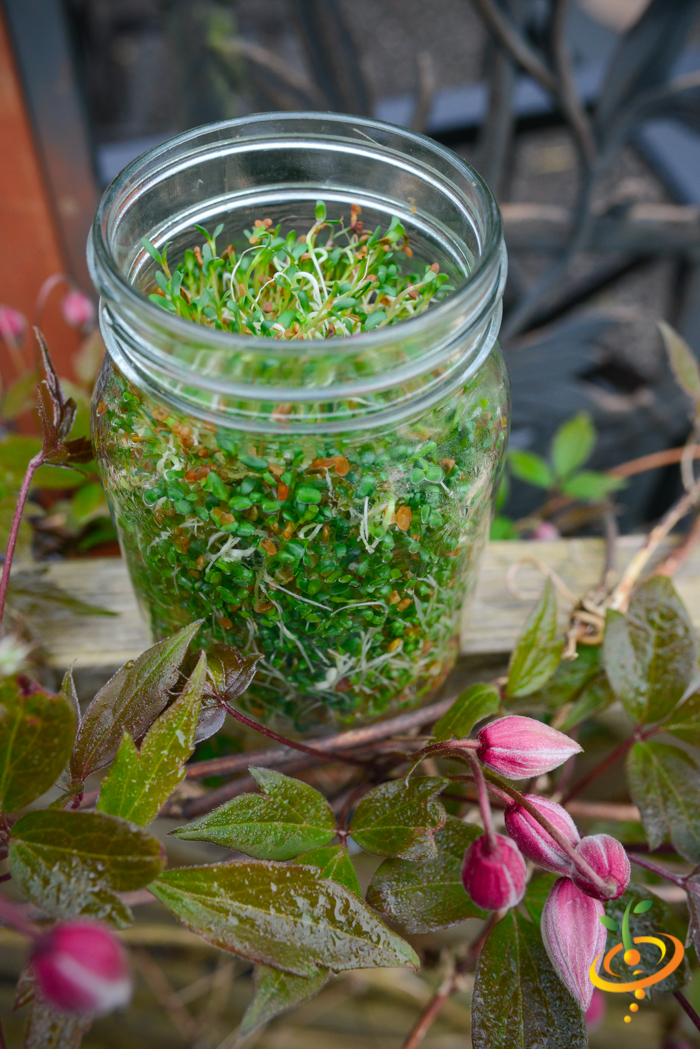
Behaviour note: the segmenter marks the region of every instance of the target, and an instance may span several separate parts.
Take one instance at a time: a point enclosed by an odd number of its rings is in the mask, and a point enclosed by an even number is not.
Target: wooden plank
[[[509,653],[543,584],[543,573],[532,561],[537,561],[558,573],[574,594],[580,595],[599,581],[605,550],[601,539],[563,539],[552,542],[502,541],[489,543],[485,554],[474,598],[465,610],[460,648],[464,657],[480,657]],[[42,625],[41,632],[51,667],[61,672],[75,659],[77,671],[84,675],[92,673],[102,678],[126,661],[138,655],[150,641],[123,563],[119,558],[79,560],[51,563],[47,578],[76,597],[118,613],[118,618],[98,617],[67,621],[55,620]],[[696,624],[700,629],[700,552],[698,548],[677,573],[675,583]],[[619,541],[618,568],[624,568],[644,539],[640,536],[627,536]],[[559,600],[561,625],[565,626],[568,609],[565,601]],[[509,576],[519,564],[515,577],[509,581]]]

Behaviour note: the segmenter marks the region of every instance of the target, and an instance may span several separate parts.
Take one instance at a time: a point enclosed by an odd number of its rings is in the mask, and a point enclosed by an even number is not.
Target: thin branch
[[[503,47],[512,54],[513,58],[547,91],[553,94],[557,94],[557,83],[555,77],[525,39],[518,31],[509,18],[505,16],[493,0],[475,0],[475,4],[487,26]]]
[[[696,513],[693,523],[685,538],[655,569],[653,574],[672,577],[689,556],[700,537],[700,514]]]
[[[629,739],[625,740],[621,743],[604,759],[570,789],[560,803],[563,807],[567,807],[569,802],[603,772],[621,758],[640,738],[635,732]]]
[[[594,160],[597,150],[596,144],[590,122],[580,99],[574,78],[571,57],[566,35],[568,7],[568,0],[553,0],[551,23],[551,34],[552,54],[558,81],[557,94],[561,110],[571,126],[583,164],[587,169]]]
[[[431,52],[422,50],[417,53],[416,59],[418,70],[418,94],[416,106],[411,121],[411,129],[421,133],[426,133],[428,122],[435,98],[436,84],[435,68]]]
[[[175,1028],[179,1031],[190,1041],[196,1038],[199,1030],[199,1025],[184,1006],[162,970],[147,951],[141,948],[137,948],[132,951],[133,958],[145,981],[156,999],[168,1014]]]
[[[607,471],[608,475],[625,478],[654,469],[681,462],[685,454],[689,453],[695,459],[700,458],[700,444],[694,444],[690,449],[686,446],[664,450],[633,459],[614,467]]]
[[[484,830],[487,840],[488,851],[494,852],[497,846],[490,801],[482,767],[474,754],[470,753],[468,755],[477,789],[478,799]]]
[[[686,878],[676,874],[648,860],[630,852],[627,856],[631,862],[662,877],[676,885],[686,890]]]
[[[298,741],[292,740],[277,733],[243,714],[228,703],[222,703],[226,710],[235,720],[275,741],[293,749],[317,758],[327,759],[327,754],[315,747],[311,747]],[[366,765],[368,760],[346,755],[341,752],[336,752],[334,756],[335,760],[356,765]]]
[[[697,1029],[700,1030],[700,1016],[695,1010],[679,989],[673,992],[674,996],[688,1016]]]
[[[21,487],[11,526],[3,567],[2,577],[0,581],[0,626],[3,618],[12,564],[24,508],[35,472],[43,464],[46,451],[42,448],[29,462]]]
[[[211,49],[221,57],[228,59],[242,57],[265,72],[273,74],[289,89],[306,100],[312,108],[325,109],[324,101],[315,85],[274,53],[254,43],[236,37],[210,44]]]

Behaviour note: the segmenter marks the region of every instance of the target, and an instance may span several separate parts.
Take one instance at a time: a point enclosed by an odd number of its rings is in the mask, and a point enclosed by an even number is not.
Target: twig
[[[305,99],[312,108],[325,108],[323,99],[314,84],[271,51],[257,44],[236,37],[208,45],[213,52],[223,58],[235,58],[240,56],[261,69],[276,76],[286,87]]]
[[[626,478],[653,469],[681,462],[685,454],[692,450],[692,459],[700,458],[700,443],[689,447],[685,446],[669,449],[650,454],[630,460],[608,470],[607,475]]]
[[[425,134],[435,96],[436,86],[436,80],[434,64],[431,53],[425,50],[420,50],[416,57],[419,87],[417,101],[411,122],[411,129]]]
[[[190,1041],[196,1038],[198,1033],[198,1024],[188,1011],[183,1005],[161,968],[157,965],[148,952],[141,948],[136,948],[132,953],[135,962],[151,991],[159,1003],[167,1012],[174,1026]]]
[[[41,449],[29,462],[21,487],[11,526],[3,567],[2,577],[0,581],[0,626],[3,618],[12,563],[16,546],[22,515],[34,475],[38,468],[43,464],[45,457],[45,449]]]
[[[567,807],[569,802],[579,793],[584,789],[599,775],[618,760],[621,757],[637,742],[643,737],[635,731],[632,736],[621,743],[604,759],[570,789],[560,803],[563,807]]]
[[[698,481],[664,516],[651,532],[643,546],[634,557],[623,574],[612,595],[608,607],[620,611],[626,611],[631,592],[648,562],[662,541],[676,524],[684,517],[700,498],[700,481]]]
[[[700,538],[700,514],[696,514],[693,523],[685,538],[655,569],[653,574],[672,577],[685,561]]]
[[[551,48],[558,81],[556,92],[562,112],[571,126],[584,167],[588,168],[594,160],[597,150],[590,122],[580,99],[574,78],[570,52],[566,36],[568,5],[567,0],[553,0],[551,20]]]
[[[688,1016],[697,1029],[700,1030],[700,1016],[695,1010],[679,989],[673,992],[674,996]]]
[[[479,12],[493,34],[523,68],[527,72],[550,93],[557,94],[557,83],[555,77],[508,18],[492,0],[474,0]]]
[[[243,714],[230,704],[224,701],[223,705],[228,713],[236,720],[247,727],[252,729],[285,746],[317,758],[327,759],[327,753],[315,747],[311,747],[298,741],[292,740],[277,733]],[[346,755],[337,751],[334,755],[334,760],[357,765],[366,765],[368,760]]]
[[[631,862],[662,877],[685,890],[686,888],[686,880],[683,876],[677,875],[658,865],[633,853],[628,853],[628,857]]]
[[[0,893],[0,923],[5,924],[13,928],[19,933],[35,940],[40,934],[39,930],[26,919],[22,910],[5,896]]]
[[[608,582],[609,576],[615,571],[617,551],[617,542],[619,538],[619,532],[614,509],[612,505],[608,503],[603,514],[603,522],[605,533],[605,559],[601,582],[605,586]]]

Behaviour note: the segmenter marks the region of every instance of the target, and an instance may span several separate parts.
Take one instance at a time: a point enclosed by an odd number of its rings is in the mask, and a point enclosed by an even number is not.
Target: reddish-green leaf
[[[700,692],[696,692],[690,696],[673,711],[668,721],[664,723],[664,730],[669,732],[693,746],[700,747]]]
[[[461,871],[464,854],[471,843],[483,833],[482,828],[465,823],[453,816],[448,816],[444,827],[437,831],[434,839],[438,854],[436,858],[425,862],[414,862],[392,858],[384,861],[374,875],[367,892],[367,901],[373,908],[392,920],[403,923],[409,933],[425,933],[451,927],[471,917],[484,917],[486,913],[474,904],[462,885]]]
[[[434,832],[444,825],[446,818],[445,808],[435,799],[450,782],[442,777],[415,777],[406,782],[402,779],[384,783],[364,796],[357,807],[351,821],[350,830],[353,838],[365,851],[382,856],[392,856],[413,860],[427,860],[437,857],[437,849],[433,839]]]
[[[328,969],[319,969],[311,976],[299,976],[259,963],[254,967],[253,998],[242,1020],[240,1035],[245,1037],[278,1015],[316,995],[326,984],[331,974]]]
[[[125,821],[105,814],[54,810],[29,812],[14,824],[10,840],[10,869],[18,888],[36,905],[55,917],[64,919],[78,915],[88,916],[122,927],[131,923],[131,912],[114,893],[136,890],[146,885],[163,870],[165,860],[161,844],[145,831]]]
[[[631,796],[640,811],[645,832],[652,852],[662,843],[666,835],[670,834],[671,841],[680,854],[695,864],[700,863],[700,768],[685,752],[676,747],[652,740],[634,743],[627,760],[627,774]]]
[[[436,741],[447,740],[454,736],[459,739],[467,737],[475,724],[487,716],[498,712],[500,705],[500,694],[494,685],[480,683],[472,686],[460,695],[445,714],[438,720],[433,729],[433,736]]]
[[[0,681],[0,809],[8,812],[23,808],[50,788],[59,776],[70,756],[76,727],[75,713],[63,695],[48,693],[21,675]]]
[[[140,826],[146,826],[155,818],[162,805],[184,778],[186,761],[192,753],[206,671],[206,657],[202,655],[180,697],[158,717],[146,734],[139,752],[130,736],[125,733],[121,746],[107,778],[103,782],[97,807],[99,811],[124,818]]]
[[[246,794],[235,798],[206,815],[172,832],[174,836],[187,840],[205,840],[260,859],[285,860],[293,858],[303,851],[326,844],[333,837],[336,827],[335,817],[324,797],[309,785],[271,769],[250,767],[249,771],[261,789],[262,794]]]
[[[542,941],[538,926],[524,919],[511,910],[491,931],[479,958],[472,1001],[472,1042],[475,1049],[587,1049],[588,1043],[583,1012],[553,970]]]
[[[148,887],[188,928],[216,946],[300,976],[313,977],[320,966],[336,972],[349,969],[386,966],[415,968],[419,962],[412,948],[382,923],[355,894],[334,881],[321,879],[312,867],[258,861],[246,861],[167,871]]]
[[[698,643],[696,633],[687,611],[676,593],[670,580],[664,576],[652,576],[637,589],[633,596],[626,617],[615,611],[608,612],[604,642],[604,661],[610,684],[633,721],[654,722],[667,716],[680,700],[696,672]]]
[[[664,341],[670,365],[677,381],[686,394],[695,402],[696,412],[700,406],[700,368],[694,354],[685,340],[665,321],[658,321],[658,325]]]
[[[76,779],[84,780],[88,774],[108,764],[115,755],[126,731],[133,739],[139,739],[168,703],[170,690],[177,680],[179,669],[191,640],[201,624],[196,622],[148,649],[135,660],[124,665],[99,691],[86,711],[77,736],[73,756],[73,768]]]
[[[529,617],[512,653],[505,692],[508,698],[516,698],[529,695],[542,687],[554,673],[559,663],[563,645],[555,640],[557,625],[557,609],[555,593],[551,580],[547,579],[541,598]]]

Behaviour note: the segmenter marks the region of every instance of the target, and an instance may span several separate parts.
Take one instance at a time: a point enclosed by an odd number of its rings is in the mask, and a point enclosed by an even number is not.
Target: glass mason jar
[[[136,594],[154,637],[160,639],[196,619],[204,620],[198,638],[203,644],[224,643],[261,655],[254,683],[240,703],[257,717],[307,734],[381,717],[429,699],[444,680],[457,655],[460,615],[487,533],[508,430],[508,383],[497,338],[506,265],[499,210],[482,179],[455,154],[422,136],[387,124],[337,114],[264,114],[212,125],[180,135],[136,159],[109,185],[98,208],[88,248],[92,277],[101,297],[100,323],[108,354],[93,398],[93,430],[97,459]],[[192,225],[223,226],[222,243],[241,243],[241,231],[267,215],[286,232],[310,228],[317,199],[324,199],[329,217],[338,218],[358,204],[368,231],[398,216],[409,235],[415,264],[438,263],[455,289],[420,316],[350,337],[290,341],[240,335],[194,324],[149,302],[157,266],[140,241],[144,236],[176,262],[201,239]]]

